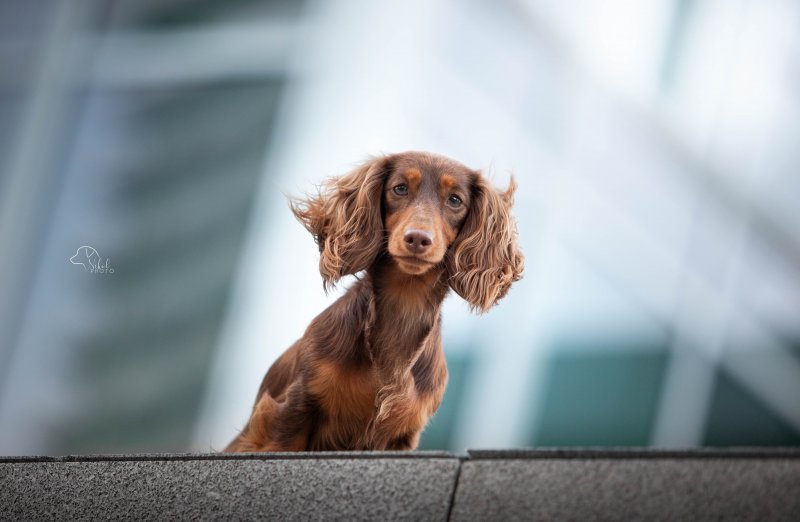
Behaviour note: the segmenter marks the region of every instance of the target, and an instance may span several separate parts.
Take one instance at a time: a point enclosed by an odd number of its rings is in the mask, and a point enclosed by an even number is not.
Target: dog
[[[480,173],[444,156],[424,152],[408,152],[375,157],[346,175],[328,180],[316,195],[290,203],[294,215],[314,237],[320,249],[319,269],[326,292],[345,275],[359,275],[347,292],[312,321],[303,335],[270,367],[261,385],[248,423],[224,451],[231,452],[368,450],[411,450],[417,447],[422,430],[441,402],[447,381],[447,369],[442,348],[440,307],[450,288],[467,301],[473,311],[484,313],[505,296],[511,285],[522,277],[524,259],[517,243],[517,224],[511,213],[516,185],[513,177],[504,193],[493,188]]]

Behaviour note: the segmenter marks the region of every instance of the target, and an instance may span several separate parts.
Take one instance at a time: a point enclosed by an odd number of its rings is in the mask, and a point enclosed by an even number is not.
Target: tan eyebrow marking
[[[454,177],[445,174],[441,176],[440,181],[440,185],[442,189],[449,189],[457,185],[457,183]]]
[[[405,176],[407,181],[412,187],[416,189],[419,185],[421,181],[422,176],[419,170],[414,168],[410,168],[405,172]]]

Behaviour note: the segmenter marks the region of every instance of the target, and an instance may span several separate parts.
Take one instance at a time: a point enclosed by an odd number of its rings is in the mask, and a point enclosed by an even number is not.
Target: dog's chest
[[[373,418],[377,410],[375,403],[379,387],[376,377],[369,367],[353,368],[347,368],[335,363],[322,363],[317,366],[310,380],[309,390],[324,414],[325,418],[338,421],[347,422],[361,421],[367,423]]]
[[[382,387],[373,368],[347,369],[337,365],[322,364],[318,366],[310,381],[309,389],[320,410],[320,414],[316,420],[310,447],[317,450],[373,449],[376,422],[387,423],[387,419],[378,419],[379,414],[389,406],[403,405],[400,416],[392,414],[390,424],[400,420],[398,435],[415,432],[421,429],[431,412],[430,405],[421,403],[415,389],[413,377],[403,386]]]

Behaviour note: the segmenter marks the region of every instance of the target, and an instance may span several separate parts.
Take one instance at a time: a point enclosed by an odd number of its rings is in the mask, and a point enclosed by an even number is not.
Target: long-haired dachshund
[[[313,320],[301,339],[292,345],[270,368],[261,384],[249,422],[224,451],[404,450],[415,449],[428,418],[438,409],[447,381],[447,369],[442,350],[440,307],[450,288],[463,297],[474,311],[485,312],[507,293],[512,283],[520,279],[524,260],[518,248],[516,223],[510,211],[516,186],[513,178],[505,193],[492,189],[480,173],[446,157],[422,152],[408,152],[375,158],[346,175],[329,180],[318,195],[292,203],[293,213],[313,235],[321,251],[319,269],[326,289],[345,275],[365,272],[345,294]]]

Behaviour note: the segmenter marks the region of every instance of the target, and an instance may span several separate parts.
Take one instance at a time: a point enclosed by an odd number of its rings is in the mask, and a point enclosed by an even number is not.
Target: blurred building
[[[302,195],[328,176],[343,173],[370,154],[415,149],[437,151],[484,170],[502,187],[513,169],[520,185],[515,209],[527,262],[525,279],[487,316],[473,317],[456,296],[445,303],[444,334],[451,379],[442,408],[423,437],[422,448],[449,448],[545,445],[795,445],[800,443],[800,6],[790,1],[662,0],[645,4],[612,0],[591,3],[530,1],[356,2],[352,0],[35,2],[11,0],[0,6],[0,454],[156,451],[221,448],[245,422],[261,378],[271,363],[337,295],[323,295],[313,240],[290,216],[285,195]],[[70,261],[83,245],[93,247],[114,273],[91,273]]]

